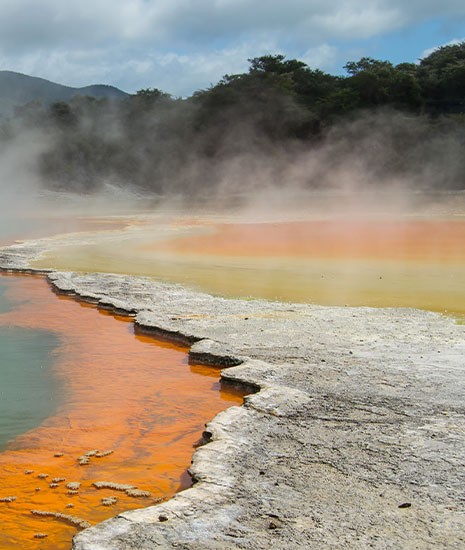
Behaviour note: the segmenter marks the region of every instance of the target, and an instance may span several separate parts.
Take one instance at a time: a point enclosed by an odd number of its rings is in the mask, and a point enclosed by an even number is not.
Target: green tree
[[[77,118],[71,107],[68,103],[64,102],[56,102],[51,104],[49,109],[52,121],[59,127],[64,128],[68,127],[75,126],[77,122]]]
[[[141,108],[146,108],[151,107],[159,103],[168,101],[172,99],[171,95],[160,90],[156,88],[146,88],[137,91],[134,95],[130,96],[129,101],[134,104]]]
[[[398,108],[417,109],[422,105],[421,89],[412,68],[404,65],[395,68],[391,62],[376,60],[369,57],[365,57],[356,62],[348,62],[344,67],[349,75],[347,86],[359,96],[359,107],[375,107],[385,105],[391,105]]]
[[[250,65],[249,72],[250,74],[257,73],[264,73],[285,74],[294,73],[299,70],[307,67],[305,63],[294,59],[292,60],[286,60],[284,55],[278,54],[276,55],[267,55],[248,59]]]
[[[418,70],[418,76],[424,94],[427,100],[442,104],[445,111],[449,110],[448,106],[458,106],[462,105],[462,112],[465,111],[465,41],[458,44],[440,47],[434,51],[428,56],[421,60]]]

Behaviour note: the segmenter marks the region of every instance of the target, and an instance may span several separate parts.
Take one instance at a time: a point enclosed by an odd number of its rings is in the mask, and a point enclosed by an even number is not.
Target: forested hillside
[[[97,98],[106,98],[123,99],[129,95],[113,86],[104,85],[100,84],[87,86],[82,88],[75,88],[59,84],[40,78],[34,77],[11,71],[0,71],[0,115],[8,116],[14,113],[14,108],[25,104],[29,102],[38,102],[43,106],[47,106],[54,102],[61,101],[68,101],[75,96],[91,96]]]
[[[289,180],[302,187],[337,186],[344,173],[351,172],[368,185],[389,185],[393,182],[407,182],[417,188],[465,189],[465,47],[463,43],[440,48],[417,64],[403,63],[396,65],[367,57],[345,64],[347,76],[335,76],[308,67],[305,63],[279,55],[270,55],[251,59],[248,73],[224,76],[218,83],[187,98],[176,98],[155,88],[145,89],[119,101],[83,95],[50,104],[32,101],[16,109],[15,116],[2,122],[1,142],[4,147],[24,131],[37,132],[48,143],[40,155],[37,166],[46,186],[89,193],[105,183],[131,187],[142,193],[167,194],[171,193],[206,194],[226,189],[242,191],[262,185],[280,185]]]

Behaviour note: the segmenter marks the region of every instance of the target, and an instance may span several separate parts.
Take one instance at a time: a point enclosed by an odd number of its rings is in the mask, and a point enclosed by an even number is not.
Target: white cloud
[[[338,51],[337,48],[326,43],[317,46],[306,51],[300,58],[303,61],[312,69],[323,68],[327,70],[329,67],[333,67],[338,55]]]
[[[236,37],[268,33],[298,41],[311,41],[313,34],[324,41],[339,37],[363,38],[386,32],[428,16],[465,15],[465,4],[456,0],[445,0],[439,4],[436,0],[412,0],[408,3],[398,0],[331,0],[288,0],[284,3],[280,0],[261,1],[257,0],[84,0],[69,2],[57,0],[0,0],[0,47],[13,50],[33,46],[86,43],[93,46],[105,43],[154,44],[174,48],[179,44],[197,48],[214,40],[230,40]]]
[[[352,40],[370,39],[436,16],[458,20],[465,17],[465,2],[457,0],[409,0],[331,0],[269,0],[265,2],[258,0],[71,0],[0,0],[0,69],[17,70],[76,86],[96,82],[111,83],[131,91],[148,86],[157,86],[175,94],[185,95],[218,80],[223,74],[244,70],[247,66],[247,57],[280,52],[305,60],[314,68],[333,69],[342,42],[347,45]]]
[[[333,38],[336,36],[340,38],[356,38],[360,39],[367,38],[389,31],[396,29],[401,26],[403,22],[402,13],[398,8],[385,6],[384,8],[378,3],[371,3],[365,2],[361,4],[356,2],[341,3],[340,8],[335,10],[329,10],[325,13],[316,14],[312,19],[313,25],[325,33],[328,37]]]
[[[429,48],[423,51],[420,56],[420,59],[427,57],[435,51],[442,47],[447,46],[460,44],[460,43],[465,41],[465,37],[464,37],[460,39],[455,38],[451,40],[446,43]]]

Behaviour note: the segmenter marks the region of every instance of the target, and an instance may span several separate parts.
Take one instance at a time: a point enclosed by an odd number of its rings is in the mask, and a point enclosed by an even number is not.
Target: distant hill
[[[68,101],[74,96],[91,96],[97,98],[104,98],[123,99],[129,95],[118,88],[112,86],[100,84],[77,88],[61,85],[42,78],[34,77],[11,71],[0,71],[0,115],[9,115],[13,113],[14,107],[26,104],[31,101],[39,101],[45,104],[48,104],[59,101]]]

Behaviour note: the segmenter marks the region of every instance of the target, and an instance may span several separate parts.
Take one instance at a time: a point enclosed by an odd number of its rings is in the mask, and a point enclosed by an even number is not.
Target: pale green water
[[[8,287],[8,278],[0,276],[0,314],[5,313],[11,310],[15,306],[11,302],[6,299],[6,294]]]
[[[90,220],[72,215],[59,214],[49,215],[42,214],[23,216],[8,215],[0,213],[0,246],[6,246],[11,244],[17,240],[23,240],[34,239],[61,234],[92,230],[110,230],[124,226],[124,222],[117,220],[105,220],[94,219]]]
[[[0,245],[6,245],[17,239],[25,238],[33,235],[34,232],[46,228],[46,221],[42,219],[27,219],[17,216],[9,216],[4,214],[0,214]]]
[[[51,355],[58,344],[58,338],[50,332],[0,325],[0,449],[4,448],[13,438],[37,426],[56,410],[60,397],[59,384],[53,377],[51,371],[52,359]],[[0,313],[4,313],[14,306],[5,299],[5,292],[11,281],[0,278]]]

